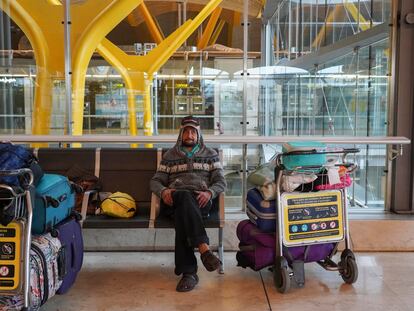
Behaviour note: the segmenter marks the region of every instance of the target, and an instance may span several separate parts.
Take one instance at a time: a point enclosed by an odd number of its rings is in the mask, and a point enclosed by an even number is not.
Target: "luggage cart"
[[[346,188],[334,190],[322,190],[314,192],[286,192],[282,193],[281,188],[282,176],[298,172],[314,172],[324,168],[320,166],[299,166],[288,171],[283,164],[283,157],[324,154],[334,156],[341,156],[341,163],[334,165],[347,167],[348,174],[357,168],[355,164],[346,162],[346,155],[357,153],[361,150],[354,148],[350,149],[336,148],[320,148],[306,151],[294,151],[278,154],[275,159],[276,164],[275,172],[277,216],[276,221],[276,256],[273,271],[273,277],[275,286],[280,293],[286,293],[289,289],[293,278],[299,287],[305,286],[304,262],[316,262],[325,269],[331,271],[338,271],[345,283],[351,284],[357,281],[358,275],[358,269],[355,257],[351,249],[349,234],[349,228],[347,210],[347,195]],[[331,258],[337,251],[338,243],[345,240],[345,248],[341,254],[339,263],[335,263]],[[292,256],[286,254],[293,253],[300,248],[305,249],[302,262],[292,262]],[[316,252],[316,257],[320,254],[323,258],[305,260],[309,250]]]
[[[29,169],[21,169],[10,171],[0,171],[0,176],[14,176],[25,177],[28,183],[24,187],[14,187],[4,184],[0,184],[0,199],[3,214],[7,214],[11,221],[7,226],[0,225],[0,295],[7,296],[23,295],[23,306],[22,310],[30,310],[30,298],[29,294],[30,288],[30,256],[31,234],[32,212],[32,200],[30,192],[31,185],[33,184],[33,172]]]

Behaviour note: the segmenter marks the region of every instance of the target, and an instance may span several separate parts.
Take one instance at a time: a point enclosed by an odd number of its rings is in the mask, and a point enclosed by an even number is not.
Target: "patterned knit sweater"
[[[167,188],[205,191],[207,190],[212,193],[212,198],[214,198],[220,193],[225,191],[226,183],[223,172],[218,153],[214,150],[205,146],[200,132],[198,132],[198,137],[199,149],[192,157],[188,157],[182,149],[182,137],[183,129],[181,129],[175,146],[167,151],[164,155],[155,175],[153,177],[150,183],[150,188],[157,196],[161,197],[161,192]]]

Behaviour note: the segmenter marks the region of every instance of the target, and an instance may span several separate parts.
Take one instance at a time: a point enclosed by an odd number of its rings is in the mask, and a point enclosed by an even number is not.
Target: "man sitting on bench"
[[[226,184],[219,156],[216,151],[205,146],[201,135],[199,121],[190,115],[182,120],[179,134],[176,145],[165,153],[155,175],[152,179],[150,185],[151,190],[162,199],[161,214],[173,217],[175,225],[175,275],[183,275],[175,290],[181,292],[191,291],[198,284],[197,267],[197,260],[194,254],[194,248],[198,248],[202,263],[208,271],[216,271],[220,266],[221,262],[212,252],[209,247],[209,240],[204,226],[203,219],[209,217],[209,212],[212,205],[212,199],[225,190]]]

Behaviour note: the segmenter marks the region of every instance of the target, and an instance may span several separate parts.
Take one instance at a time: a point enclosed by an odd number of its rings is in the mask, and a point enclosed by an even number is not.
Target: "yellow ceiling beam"
[[[208,44],[209,45],[214,45],[216,42],[225,24],[225,22],[224,20],[220,20],[216,28],[215,28],[213,33]]]
[[[242,25],[241,24],[241,14],[238,12],[234,11],[233,14],[231,22],[228,24],[227,39],[227,46],[231,47],[233,44],[233,37],[234,27]]]
[[[326,19],[324,24],[317,35],[312,44],[312,47],[317,48],[319,47],[325,35],[325,32],[330,31],[328,30],[332,29],[332,24],[336,15],[339,13],[340,9],[340,5],[335,5],[334,9],[330,11]]]
[[[140,12],[143,16],[146,24],[152,37],[157,44],[161,43],[163,39],[164,39],[162,34],[159,29],[157,24],[144,2],[142,2],[138,7],[138,8]]]
[[[197,49],[200,50],[204,49],[207,45],[210,39],[216,25],[221,13],[222,9],[221,7],[217,7],[213,12],[210,17],[206,27],[197,45]]]
[[[55,5],[62,6],[62,2],[59,0],[45,0],[48,2],[52,5]]]
[[[351,15],[354,20],[354,21],[359,22],[359,26],[360,30],[364,31],[370,29],[371,27],[371,25],[369,21],[367,21],[355,5],[354,3],[351,3],[347,1],[344,2],[344,7]]]

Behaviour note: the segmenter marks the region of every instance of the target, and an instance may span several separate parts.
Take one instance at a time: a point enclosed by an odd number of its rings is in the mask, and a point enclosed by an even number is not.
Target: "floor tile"
[[[109,310],[113,311],[130,310],[155,310],[159,311],[178,310],[205,311],[210,310],[226,310],[233,311],[247,310],[257,311],[269,309],[262,282],[259,273],[236,267],[235,253],[225,253],[226,270],[224,275],[220,275],[216,272],[208,272],[200,265],[199,270],[200,282],[194,291],[186,293],[176,293],[175,288],[179,278],[174,275],[173,269],[174,253],[157,253],[86,253],[84,266],[73,288],[65,295],[53,297],[41,310],[46,311],[54,311]]]
[[[227,310],[231,311],[292,310],[319,311],[330,310],[347,311],[384,310],[410,311],[414,302],[414,274],[414,253],[356,253],[360,278],[352,285],[345,284],[338,272],[326,271],[316,264],[305,264],[306,283],[303,289],[293,286],[287,294],[279,294],[273,284],[273,274],[265,268],[260,273],[236,267],[235,253],[229,252],[225,254],[226,274],[208,273],[202,266],[199,272],[200,282],[194,291],[186,293],[176,293],[175,287],[179,278],[174,275],[173,267],[174,254],[169,252],[145,253],[139,252],[125,253],[86,253],[84,265],[75,285],[66,295],[53,297],[41,310],[46,311],[104,311],[143,310],[216,311]]]
[[[397,279],[404,276],[404,270],[413,266],[407,258],[414,260],[414,253],[401,253],[403,266],[393,276],[387,271],[391,269],[390,264],[399,256],[392,253],[356,253],[359,275],[357,282],[351,285],[345,284],[339,274],[334,271],[326,271],[315,263],[305,264],[306,283],[303,288],[292,287],[286,294],[279,294],[273,284],[273,276],[271,272],[262,273],[266,289],[272,309],[317,311],[326,310],[342,310],[346,311],[353,310],[413,310],[409,306],[414,300],[414,286],[408,284],[410,278],[406,278],[406,282],[394,283]],[[404,287],[404,290],[399,292],[400,286]],[[339,257],[335,257],[337,263]]]

